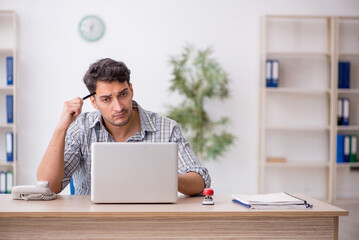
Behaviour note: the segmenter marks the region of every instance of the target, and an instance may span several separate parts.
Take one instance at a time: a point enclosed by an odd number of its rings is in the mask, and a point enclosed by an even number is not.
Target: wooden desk
[[[236,239],[338,239],[338,222],[339,216],[348,216],[347,211],[307,197],[302,196],[315,206],[311,209],[301,210],[250,210],[232,202],[230,196],[214,195],[215,206],[201,205],[203,197],[183,197],[175,204],[92,204],[88,196],[82,196],[60,195],[55,201],[32,201],[12,200],[10,195],[0,195],[0,239],[97,239],[118,239],[129,238],[133,239],[160,238],[172,238]]]

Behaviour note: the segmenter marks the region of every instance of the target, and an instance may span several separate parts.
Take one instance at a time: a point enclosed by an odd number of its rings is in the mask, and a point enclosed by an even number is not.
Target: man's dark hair
[[[96,63],[91,64],[83,79],[86,86],[90,93],[96,92],[96,85],[98,81],[111,82],[115,81],[124,82],[126,81],[130,85],[130,71],[124,63],[120,61],[116,61],[112,59],[108,58],[100,59],[95,62]]]

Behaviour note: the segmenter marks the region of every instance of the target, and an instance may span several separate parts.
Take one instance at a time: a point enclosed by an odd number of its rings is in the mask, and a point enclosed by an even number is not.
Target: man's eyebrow
[[[106,98],[111,97],[111,93],[110,95],[104,95],[98,97],[100,98]]]
[[[110,95],[102,95],[98,97],[100,98],[107,98],[112,96],[112,94],[108,94]],[[126,88],[124,89],[117,93],[120,94],[129,90],[130,89]]]
[[[120,94],[126,91],[128,91],[128,88],[126,88],[121,91],[117,93]]]

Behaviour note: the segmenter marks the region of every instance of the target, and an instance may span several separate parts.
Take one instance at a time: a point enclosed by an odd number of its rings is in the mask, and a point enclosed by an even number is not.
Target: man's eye
[[[103,98],[102,101],[105,102],[105,103],[110,101],[110,99],[108,98]]]
[[[123,93],[122,94],[121,92],[120,97],[124,97],[127,96],[127,92]]]

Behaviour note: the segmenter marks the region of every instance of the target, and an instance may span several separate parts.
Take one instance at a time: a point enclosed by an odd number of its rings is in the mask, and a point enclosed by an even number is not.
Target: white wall
[[[218,193],[246,192],[254,194],[257,190],[258,128],[259,46],[259,28],[260,16],[267,14],[325,15],[359,15],[359,0],[255,0],[251,1],[239,0],[133,0],[129,1],[113,0],[96,1],[90,0],[64,1],[44,0],[0,0],[0,10],[15,10],[18,15],[18,80],[18,128],[19,184],[34,184],[36,180],[36,170],[50,139],[61,112],[63,102],[74,97],[87,95],[87,91],[82,82],[82,78],[90,63],[99,58],[108,57],[124,61],[132,71],[132,81],[135,92],[135,99],[146,109],[165,113],[167,103],[179,103],[178,96],[169,94],[170,68],[168,64],[169,56],[179,54],[186,41],[200,48],[213,46],[216,58],[228,72],[231,79],[232,98],[224,103],[213,103],[210,109],[214,116],[227,115],[231,120],[236,142],[229,152],[219,161],[206,163],[212,177],[214,190]],[[100,16],[106,24],[105,36],[98,42],[90,43],[81,39],[78,33],[78,23],[86,14],[95,14]],[[86,103],[84,110],[91,110],[90,103]]]

